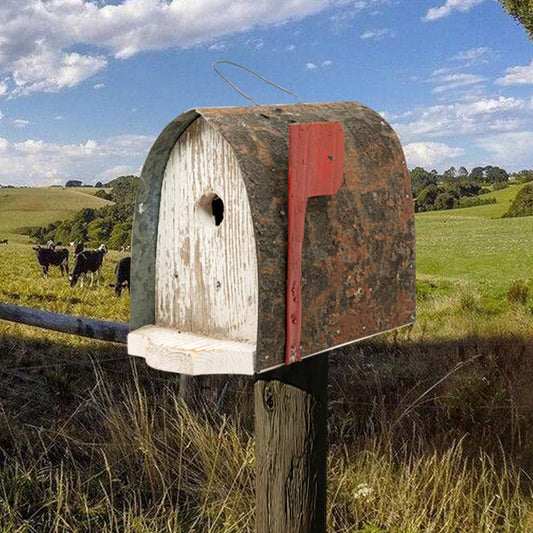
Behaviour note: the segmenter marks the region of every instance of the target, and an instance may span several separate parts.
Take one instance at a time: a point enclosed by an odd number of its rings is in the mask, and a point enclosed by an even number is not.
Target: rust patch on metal
[[[177,118],[157,141],[157,153],[153,150],[143,172],[139,197],[150,205],[149,214],[157,216],[156,202],[167,157],[178,137],[199,114],[225,137],[232,147],[241,167],[249,199],[254,225],[258,263],[259,303],[259,319],[256,370],[261,371],[284,363],[287,234],[288,162],[288,126],[294,123],[339,122],[345,133],[345,165],[344,182],[335,196],[311,198],[308,204],[302,258],[302,297],[303,305],[301,355],[304,356],[412,323],[415,315],[415,242],[413,209],[410,182],[401,145],[392,129],[380,115],[359,103],[326,103],[277,106],[196,109]],[[140,267],[138,262],[155,258],[155,246],[148,242],[157,229],[157,217],[150,230],[134,231],[133,269],[139,276],[149,270],[148,264]],[[145,277],[141,280],[146,288],[135,297],[137,305],[147,305],[146,298],[152,294],[152,277]],[[135,311],[137,318],[131,322],[137,327],[145,323],[152,311],[142,313]],[[143,215],[136,212],[135,223],[139,228],[146,228]],[[149,253],[139,254],[134,248],[149,245]]]
[[[392,129],[380,115],[358,103],[328,103],[282,106],[270,106],[197,110],[230,142],[241,165],[247,188],[255,227],[258,259],[260,294],[257,371],[283,363],[285,332],[285,284],[287,225],[288,124],[332,121],[339,121],[346,133],[344,182],[336,196],[312,198],[308,203],[302,261],[302,292],[303,310],[301,352],[304,356],[411,323],[415,314],[415,276],[414,221],[410,182],[401,145]]]

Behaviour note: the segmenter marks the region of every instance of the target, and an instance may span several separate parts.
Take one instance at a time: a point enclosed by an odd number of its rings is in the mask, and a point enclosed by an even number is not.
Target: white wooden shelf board
[[[148,365],[163,371],[192,375],[219,374],[236,374],[253,375],[256,347],[252,343],[222,340],[153,325],[148,325],[129,333],[128,338],[128,354],[145,358]]]

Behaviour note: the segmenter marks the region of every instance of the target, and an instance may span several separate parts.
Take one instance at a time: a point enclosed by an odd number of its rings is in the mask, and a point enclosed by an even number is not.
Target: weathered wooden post
[[[262,533],[323,533],[326,525],[327,382],[328,350],[414,322],[414,225],[410,183],[401,147],[395,134],[381,116],[356,102],[191,110],[171,122],[155,142],[143,169],[136,206],[132,252],[131,329],[128,340],[129,353],[146,358],[147,363],[157,369],[191,375],[214,374],[255,374],[257,505],[257,532]]]

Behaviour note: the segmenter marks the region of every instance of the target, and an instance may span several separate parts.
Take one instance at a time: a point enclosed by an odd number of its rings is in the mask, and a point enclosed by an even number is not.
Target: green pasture
[[[518,307],[510,302],[507,294],[511,286],[517,282],[533,295],[533,217],[501,218],[521,186],[517,185],[488,194],[496,199],[498,203],[468,208],[416,214],[418,315],[417,325],[410,331],[411,335],[455,336],[464,335],[484,327],[506,331],[518,328],[522,332],[533,332],[533,296],[528,296],[526,303]],[[83,207],[104,205],[109,202],[90,196],[96,189],[0,189],[0,237],[15,235],[8,245],[0,245],[1,301],[67,313],[120,320],[128,320],[128,294],[117,300],[109,286],[113,279],[114,266],[122,255],[112,251],[105,257],[104,280],[96,287],[71,289],[56,268],[52,268],[50,278],[44,279],[32,250],[17,233],[23,225],[36,225],[66,217]]]
[[[498,203],[468,208],[416,214],[418,323],[415,328],[419,335],[457,337],[471,334],[518,333],[533,334],[533,328],[533,234],[533,217],[501,218],[522,186],[518,185],[488,194],[496,199]],[[530,294],[519,306],[508,294],[512,287],[517,285]]]
[[[91,188],[0,188],[0,239],[8,238],[16,242],[28,242],[28,238],[24,234],[24,228],[45,225],[58,220],[67,218],[84,208],[97,208],[110,204],[111,202],[94,196],[99,189]]]
[[[82,288],[80,283],[71,289],[67,276],[62,277],[57,267],[50,267],[49,277],[45,279],[31,246],[20,244],[9,244],[1,249],[0,272],[0,301],[8,303],[74,315],[128,322],[129,318],[129,300],[127,291],[124,291],[121,298],[117,298],[109,284],[114,282],[114,270],[117,262],[127,254],[111,251],[105,256],[102,278],[90,288],[88,281]],[[73,269],[73,260],[71,255],[69,268]]]

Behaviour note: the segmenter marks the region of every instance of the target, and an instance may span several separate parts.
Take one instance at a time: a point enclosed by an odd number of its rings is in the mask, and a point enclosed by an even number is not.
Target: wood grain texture
[[[160,206],[156,261],[156,324],[162,326],[215,339],[244,342],[255,346],[257,339],[258,317],[258,290],[257,261],[254,231],[247,194],[241,172],[230,145],[202,118],[198,118],[179,139],[170,155],[163,181]],[[210,200],[215,195],[224,202],[223,221],[217,226],[211,210]],[[247,365],[242,373],[250,373]]]
[[[326,533],[327,445],[327,412],[328,354],[323,354],[261,375],[255,384],[256,480],[256,533]]]
[[[50,330],[92,338],[95,339],[125,344],[129,329],[128,324],[74,316],[8,304],[0,303],[0,319],[24,324]]]
[[[184,332],[180,332],[174,329],[155,326],[145,326],[128,334],[128,354],[144,357],[149,365],[160,370],[190,375],[223,374],[246,374],[250,375],[254,373],[254,365],[255,345],[250,343],[220,340]]]

